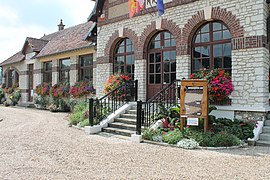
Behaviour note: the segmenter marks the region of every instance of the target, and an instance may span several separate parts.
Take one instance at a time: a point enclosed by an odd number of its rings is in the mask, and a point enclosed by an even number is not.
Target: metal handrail
[[[97,98],[98,99],[91,98],[89,101],[89,125],[92,126],[99,123],[110,114],[114,112],[119,108],[128,102],[132,100],[137,101],[138,95],[138,80],[134,80],[136,81],[132,81],[126,82],[122,85],[113,90],[99,99]],[[124,86],[128,87],[126,88],[128,94],[129,92],[132,97],[129,100],[130,96],[126,96],[121,98],[117,96],[117,92],[123,88]]]

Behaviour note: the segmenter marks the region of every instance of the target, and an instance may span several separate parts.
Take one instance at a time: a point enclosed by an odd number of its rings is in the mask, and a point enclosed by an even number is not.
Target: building
[[[149,4],[149,2],[145,4],[146,8],[139,12],[133,17],[129,18],[128,0],[96,0],[95,8],[89,17],[89,21],[97,22],[97,28],[89,31],[88,38],[97,33],[97,59],[95,67],[96,77],[97,96],[101,97],[104,84],[108,77],[114,73],[126,73],[139,80],[139,99],[146,100],[150,98],[164,86],[175,79],[188,78],[191,73],[203,68],[221,68],[231,73],[234,90],[231,96],[231,105],[218,107],[219,113],[232,117],[258,120],[264,118],[269,109],[269,51],[267,31],[267,21],[269,14],[269,6],[267,0],[250,0],[246,1],[230,0],[179,0],[175,1],[164,0],[165,10],[162,16],[157,15],[155,3]]]
[[[93,81],[93,63],[95,60],[95,45],[90,41],[84,40],[87,33],[92,26],[92,22],[88,22],[64,29],[64,26],[61,19],[58,31],[49,35],[45,35],[40,39],[27,37],[20,51],[1,63],[0,65],[3,70],[3,82],[9,87],[17,83],[22,93],[22,97],[20,101],[21,106],[33,103],[34,88],[39,84],[43,82],[50,82],[54,85],[58,82],[70,82],[71,85],[80,80],[86,80]]]

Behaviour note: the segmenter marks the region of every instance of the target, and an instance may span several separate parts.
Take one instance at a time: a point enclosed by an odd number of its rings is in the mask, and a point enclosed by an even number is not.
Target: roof
[[[85,35],[86,34],[87,34],[93,23],[91,21],[86,23],[85,23],[74,26],[42,37],[41,39],[49,42],[46,45],[40,52],[36,57],[42,57],[52,55],[69,51],[82,48],[89,47],[90,45],[89,41],[84,41],[83,39]]]
[[[23,51],[20,51],[18,52],[6,60],[1,63],[0,62],[0,66],[2,66],[15,63],[20,62],[25,59],[25,55],[21,52]]]
[[[44,46],[45,48],[45,46],[48,42],[47,40],[39,39],[28,37],[27,37],[26,41],[27,41],[29,45],[32,49],[34,52],[39,52],[41,51]]]

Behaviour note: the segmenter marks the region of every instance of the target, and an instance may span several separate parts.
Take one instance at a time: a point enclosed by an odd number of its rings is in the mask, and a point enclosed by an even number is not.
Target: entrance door
[[[148,74],[147,97],[149,99],[159,92],[162,88],[176,79],[176,52],[175,41],[173,37],[169,32],[165,31],[164,31],[155,35],[150,42],[148,50],[148,70],[147,74]]]
[[[29,73],[28,76],[28,101],[31,102],[33,101],[32,91],[33,89],[33,64],[29,64],[28,67],[29,72],[28,70]]]

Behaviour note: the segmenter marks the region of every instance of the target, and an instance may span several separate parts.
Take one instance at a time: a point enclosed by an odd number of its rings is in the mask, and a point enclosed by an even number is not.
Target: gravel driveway
[[[252,147],[243,149],[210,151],[206,150],[186,150],[178,148],[168,147],[164,147],[142,143],[138,144],[125,140],[112,137],[105,137],[97,135],[87,135],[82,131],[68,127],[66,119],[67,114],[61,113],[51,113],[47,111],[6,107],[0,106],[0,118],[4,118],[0,125],[0,179],[4,180],[8,179],[12,180],[23,179],[27,180],[36,179],[54,179],[58,180],[65,179],[87,180],[88,179],[226,179],[230,180],[235,179],[270,179],[270,147]]]

